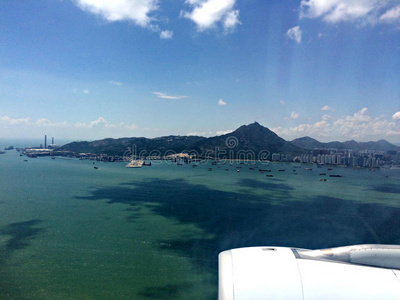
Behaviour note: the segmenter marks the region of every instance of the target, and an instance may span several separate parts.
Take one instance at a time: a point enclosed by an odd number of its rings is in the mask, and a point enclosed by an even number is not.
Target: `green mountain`
[[[305,153],[304,149],[302,149],[279,137],[277,134],[256,122],[251,124],[242,126],[233,132],[228,134],[208,138],[204,140],[200,141],[193,145],[193,149],[202,154],[208,153],[210,156],[232,158],[241,158],[254,156],[255,160],[262,157],[270,159],[273,153],[282,153],[295,155]]]
[[[298,147],[305,149],[312,149],[321,148],[325,148],[324,144],[310,137],[306,136],[307,137],[298,138],[294,140],[291,141],[291,143]]]
[[[169,151],[173,153],[179,153],[190,148],[191,145],[205,139],[204,137],[194,136],[166,136],[152,139],[142,137],[136,138],[129,138],[111,139],[111,138],[89,142],[73,142],[65,145],[58,149],[60,151],[68,151],[74,153],[89,153],[98,154],[117,155],[121,156],[126,155],[139,155],[150,156],[148,155],[156,156],[163,155]]]
[[[69,151],[75,153],[86,153],[116,155],[123,155],[129,152],[134,155],[155,156],[181,152],[186,151],[190,153],[197,154],[201,157],[206,157],[260,159],[270,159],[273,153],[283,153],[295,155],[307,152],[306,151],[281,138],[276,134],[267,128],[256,122],[251,124],[242,126],[232,133],[208,138],[196,136],[169,136],[150,139],[146,138],[136,138],[106,139],[90,142],[75,142],[67,144],[59,149],[61,151]]]

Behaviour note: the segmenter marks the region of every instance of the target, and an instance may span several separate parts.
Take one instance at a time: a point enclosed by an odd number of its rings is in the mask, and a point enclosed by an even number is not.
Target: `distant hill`
[[[302,149],[281,138],[274,132],[256,122],[248,125],[243,125],[233,132],[228,134],[208,138],[204,140],[200,141],[193,145],[193,149],[201,153],[210,153],[213,155],[217,155],[216,151],[227,151],[227,157],[232,154],[239,159],[240,154],[243,154],[247,151],[255,154],[256,159],[260,154],[285,153],[294,155],[304,153],[304,149]]]
[[[400,151],[400,147],[392,144],[383,139],[376,142],[371,141],[369,142],[357,142],[353,140],[344,142],[333,141],[335,142],[322,143],[312,138],[308,137],[302,137],[291,141],[291,143],[301,148],[310,150],[319,148],[334,149],[351,149],[355,151],[371,150],[380,151]]]
[[[204,137],[194,136],[174,136],[169,136],[150,139],[142,137],[136,138],[129,138],[111,139],[111,138],[89,142],[73,142],[65,145],[58,149],[60,151],[69,151],[75,153],[89,153],[98,154],[119,155],[121,156],[130,151],[130,155],[134,154],[138,156],[141,151],[144,155],[163,155],[168,151],[179,153],[187,149],[195,143],[205,139]]]
[[[291,143],[298,147],[305,149],[309,149],[324,148],[324,144],[310,137],[306,136],[307,137],[298,138],[294,140],[291,141]]]
[[[391,150],[396,151],[400,151],[400,147],[391,144],[384,140],[362,143],[354,141],[322,143],[312,138],[308,137],[299,138],[289,142],[283,139],[267,128],[256,122],[248,125],[243,125],[233,132],[228,134],[206,138],[198,136],[167,136],[149,139],[144,137],[134,138],[106,139],[90,142],[75,142],[64,145],[58,150],[63,151],[69,151],[75,153],[86,153],[116,155],[122,156],[123,155],[162,156],[175,153],[180,153],[184,151],[195,153],[202,157],[206,156],[224,158],[248,158],[252,156],[255,159],[271,159],[271,154],[276,153],[296,155],[310,153],[310,150],[317,148],[340,149],[352,149],[356,151],[369,150],[387,151]]]
[[[169,151],[177,153],[184,151],[191,151],[197,153],[201,156],[219,157],[232,158],[238,158],[238,155],[251,152],[257,160],[260,154],[263,154],[263,158],[270,158],[270,154],[275,153],[298,154],[305,153],[305,150],[296,146],[291,143],[286,141],[267,128],[256,122],[249,125],[243,125],[234,132],[224,135],[207,138],[196,136],[169,136],[150,139],[141,137],[141,138],[106,139],[90,142],[75,142],[67,144],[59,149],[61,151],[68,151],[76,153],[87,153],[117,155],[123,155],[129,148],[133,148],[137,155],[141,152],[146,156],[152,154],[164,155]]]

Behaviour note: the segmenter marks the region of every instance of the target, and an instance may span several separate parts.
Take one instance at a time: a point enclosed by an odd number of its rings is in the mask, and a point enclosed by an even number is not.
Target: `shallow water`
[[[298,164],[245,165],[241,164],[213,166],[209,163],[199,164],[197,168],[188,165],[154,162],[152,166],[139,169],[126,168],[124,163],[96,163],[99,169],[94,169],[93,161],[44,157],[25,160],[15,151],[7,151],[0,159],[1,196],[0,201],[0,299],[217,299],[217,254],[229,248],[265,245],[318,248],[365,243],[400,244],[400,170],[383,170],[374,171],[335,167],[332,171],[312,165],[295,168]],[[271,173],[262,173],[252,167],[271,169]],[[342,178],[329,178],[328,174],[342,174]],[[319,178],[328,178],[322,183]],[[265,177],[273,173],[273,178]]]

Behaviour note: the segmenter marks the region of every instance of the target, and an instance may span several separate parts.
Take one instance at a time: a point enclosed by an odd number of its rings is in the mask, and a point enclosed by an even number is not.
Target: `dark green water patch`
[[[289,185],[284,183],[280,183],[279,181],[283,181],[285,180],[277,179],[273,179],[267,182],[263,181],[245,178],[246,179],[239,179],[238,184],[244,187],[261,189],[279,191],[287,192],[295,190],[294,189],[294,188]]]
[[[28,221],[12,223],[0,230],[0,235],[9,237],[5,245],[0,248],[0,299],[27,299],[21,293],[19,285],[11,281],[10,280],[5,265],[10,263],[10,260],[17,251],[27,248],[32,240],[38,236],[43,229],[35,227],[43,221],[38,219]],[[14,264],[11,268],[18,268],[18,264]],[[3,284],[3,282],[7,282],[7,284]]]
[[[252,180],[242,180],[239,184],[268,188],[276,193],[269,195],[248,195],[240,193],[213,190],[201,185],[189,184],[183,180],[167,180],[155,179],[148,182],[134,182],[114,187],[99,188],[92,191],[92,196],[79,198],[94,201],[106,198],[109,204],[122,203],[130,206],[133,210],[145,204],[157,204],[149,207],[154,213],[184,223],[194,224],[205,232],[204,236],[195,236],[181,240],[166,240],[162,242],[196,260],[201,264],[210,262],[215,265],[218,252],[231,248],[249,246],[267,245],[290,246],[309,248],[320,248],[359,243],[371,234],[357,217],[358,208],[363,205],[335,197],[317,196],[291,201],[292,187],[281,184],[256,182]],[[134,221],[140,211],[133,211],[129,221]],[[387,233],[381,232],[386,237]]]
[[[160,286],[155,286],[148,288],[145,289],[139,293],[139,296],[143,299],[159,299],[172,300],[177,298],[179,294],[182,290],[190,288],[187,285],[183,284],[176,285],[169,285],[158,287]]]
[[[25,248],[29,246],[29,242],[39,234],[43,229],[35,227],[43,221],[36,219],[32,220],[23,222],[12,223],[3,228],[0,232],[1,235],[9,236],[10,237],[5,246],[1,251],[0,263],[2,264],[6,262],[14,252]]]
[[[364,234],[362,243],[371,243],[394,244],[400,244],[400,208],[395,208],[387,206],[375,204],[363,204],[358,207],[358,215],[363,221],[368,231]]]
[[[379,185],[371,187],[369,190],[381,192],[386,193],[390,193],[399,194],[400,197],[400,185],[390,184],[381,184],[383,185]]]

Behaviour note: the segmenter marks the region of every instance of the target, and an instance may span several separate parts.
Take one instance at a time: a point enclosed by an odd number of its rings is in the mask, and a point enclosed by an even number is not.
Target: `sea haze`
[[[332,171],[325,167],[285,163],[241,164],[237,162],[214,165],[210,162],[200,163],[195,168],[190,164],[177,165],[171,162],[154,161],[151,167],[136,169],[125,168],[125,163],[107,163],[57,157],[25,158],[13,149],[0,156],[0,176],[1,188],[0,211],[0,299],[217,299],[217,253],[231,248],[254,246],[289,246],[312,249],[364,243],[399,244],[400,209],[399,188],[400,171],[384,169],[376,170],[333,167]],[[331,178],[328,174],[341,174],[341,178]],[[272,170],[264,173],[258,169]]]

